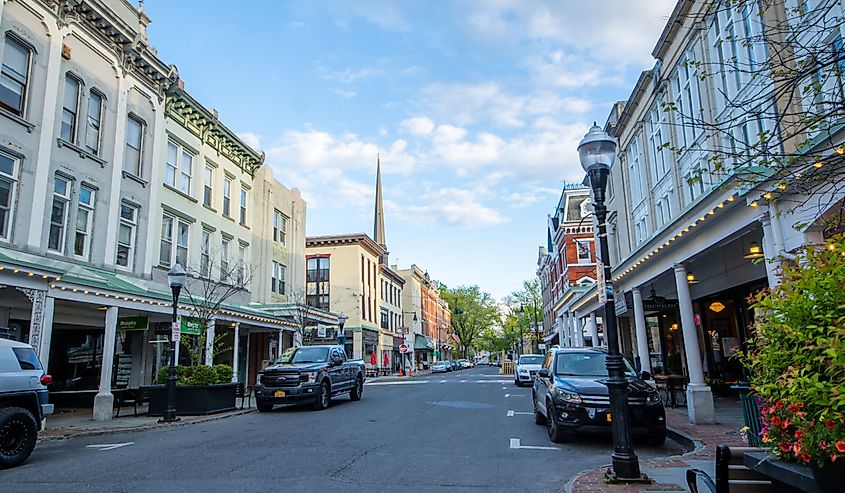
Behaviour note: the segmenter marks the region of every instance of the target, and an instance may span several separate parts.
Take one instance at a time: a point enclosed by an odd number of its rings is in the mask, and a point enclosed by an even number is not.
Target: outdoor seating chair
[[[132,405],[134,417],[138,417],[138,408],[139,404],[143,404],[149,401],[150,395],[149,387],[143,387],[143,386],[136,389],[123,389],[115,392],[116,413],[115,417],[119,417],[121,408]]]
[[[244,402],[245,398],[248,402],[248,407],[251,407],[252,387],[250,386],[245,386],[244,382],[239,382],[237,386],[235,395],[236,399],[241,398],[241,404],[240,409],[244,409]]]
[[[686,474],[687,485],[692,493],[699,493],[699,484],[704,485],[710,493],[762,493],[775,491],[771,481],[768,477],[746,467],[743,463],[743,453],[749,451],[758,451],[763,449],[746,447],[729,447],[725,445],[718,445],[716,452],[716,476],[715,481],[705,472],[699,469],[687,469]]]

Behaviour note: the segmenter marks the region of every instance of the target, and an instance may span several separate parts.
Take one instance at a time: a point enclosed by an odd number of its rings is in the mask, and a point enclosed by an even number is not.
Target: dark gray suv
[[[547,426],[550,440],[554,442],[567,442],[575,433],[590,431],[609,432],[613,417],[610,412],[608,389],[604,381],[608,378],[606,367],[606,350],[599,348],[557,348],[547,353],[542,367],[537,373],[532,392],[535,423]],[[634,436],[647,440],[649,445],[660,446],[666,440],[666,424],[664,408],[658,392],[641,378],[650,376],[637,374],[629,362],[625,359],[626,375],[628,382],[628,405]]]
[[[14,467],[26,461],[34,449],[43,418],[53,412],[53,405],[48,403],[48,392],[47,387],[51,382],[51,376],[45,374],[41,364],[32,346],[23,343],[0,338],[0,469]]]

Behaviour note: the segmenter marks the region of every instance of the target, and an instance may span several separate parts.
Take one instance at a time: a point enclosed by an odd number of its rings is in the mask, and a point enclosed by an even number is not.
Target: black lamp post
[[[344,313],[340,313],[337,318],[338,322],[337,344],[344,348],[345,353],[345,337],[344,326],[347,320],[348,320],[348,316]]]
[[[520,315],[520,320],[518,320],[519,334],[519,342],[517,354],[517,360],[518,362],[518,357],[522,355],[523,345],[523,333],[521,320],[524,316],[524,306],[521,303],[519,311]]]
[[[167,381],[167,406],[161,421],[164,422],[172,422],[178,420],[176,416],[175,394],[176,392],[176,349],[177,339],[176,334],[179,329],[177,317],[178,301],[181,290],[185,283],[187,274],[183,267],[177,262],[168,272],[168,282],[171,288],[173,300],[172,327],[170,341],[170,362]]]
[[[588,174],[594,201],[593,205],[598,225],[597,237],[600,247],[606,298],[604,318],[608,353],[606,361],[608,376],[606,383],[608,387],[612,421],[611,425],[614,448],[612,456],[612,475],[610,479],[616,481],[643,480],[639,467],[638,458],[633,449],[627,393],[628,382],[625,377],[623,358],[620,352],[617,334],[617,326],[606,230],[607,209],[605,203],[605,195],[610,168],[615,158],[617,145],[614,139],[595,124],[578,145],[578,149],[581,165]]]

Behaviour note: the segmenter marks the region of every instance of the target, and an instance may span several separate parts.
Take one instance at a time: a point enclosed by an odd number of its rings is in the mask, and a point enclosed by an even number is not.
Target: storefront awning
[[[434,350],[434,343],[432,338],[422,335],[416,333],[415,338],[414,350]]]

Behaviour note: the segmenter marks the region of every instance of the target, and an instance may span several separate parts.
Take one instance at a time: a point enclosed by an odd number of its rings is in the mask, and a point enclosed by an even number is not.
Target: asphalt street
[[[336,399],[327,411],[315,412],[307,406],[280,407],[270,413],[252,413],[199,424],[162,429],[40,442],[28,463],[15,469],[0,472],[0,492],[92,491],[115,492],[275,491],[294,492],[345,491],[368,492],[427,492],[456,491],[531,492],[562,491],[565,483],[579,472],[608,463],[612,448],[610,436],[584,436],[573,443],[557,445],[549,441],[544,427],[533,424],[530,388],[516,388],[511,378],[497,375],[497,367],[479,368],[412,379],[391,379],[367,383],[362,400],[354,403],[345,395]],[[668,441],[661,449],[637,445],[640,458],[680,452],[678,444]]]

